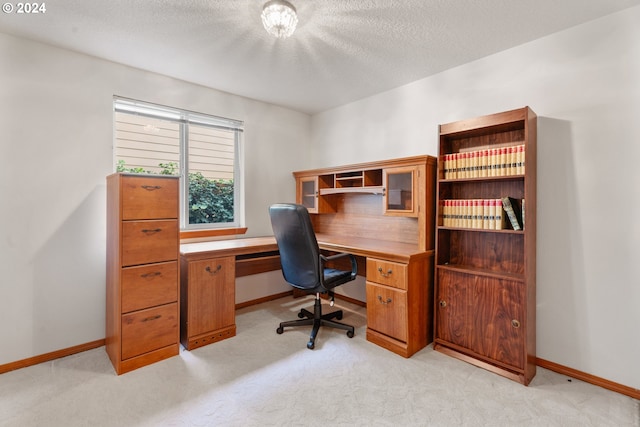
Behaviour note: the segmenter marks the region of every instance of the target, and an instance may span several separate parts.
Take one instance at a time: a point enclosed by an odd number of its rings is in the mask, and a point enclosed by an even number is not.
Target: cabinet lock
[[[442,308],[446,307],[447,304],[446,301],[442,300],[439,303],[440,307],[444,307]]]
[[[520,326],[520,322],[518,320],[514,319],[511,322],[512,326],[515,328],[519,328]]]

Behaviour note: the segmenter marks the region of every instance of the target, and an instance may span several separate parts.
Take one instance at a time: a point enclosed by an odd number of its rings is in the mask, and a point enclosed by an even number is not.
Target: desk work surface
[[[258,237],[250,238],[230,239],[202,242],[180,244],[180,254],[190,259],[206,258],[212,255],[219,256],[232,256],[277,251],[278,249],[274,236]]]
[[[339,252],[346,252],[366,257],[381,257],[392,261],[407,262],[414,259],[433,255],[434,250],[420,251],[416,245],[374,239],[338,236],[323,234],[316,234],[317,240],[321,249]],[[191,259],[206,258],[212,256],[233,256],[278,251],[276,240],[273,236],[261,237],[245,238],[181,244],[180,249],[181,255]]]

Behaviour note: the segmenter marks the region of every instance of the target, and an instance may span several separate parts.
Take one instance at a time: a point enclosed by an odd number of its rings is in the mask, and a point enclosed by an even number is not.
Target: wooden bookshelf
[[[530,108],[524,108],[441,125],[439,137],[439,157],[437,177],[437,199],[434,322],[434,349],[527,385],[536,374],[536,321],[536,115]],[[444,200],[499,199],[506,196],[514,198],[520,207],[525,199],[525,222],[523,230],[473,228],[444,225]],[[491,151],[502,153],[509,150],[516,151],[515,147],[521,147],[523,162],[519,166],[508,154],[495,158],[490,162],[467,157],[468,152],[480,157]]]

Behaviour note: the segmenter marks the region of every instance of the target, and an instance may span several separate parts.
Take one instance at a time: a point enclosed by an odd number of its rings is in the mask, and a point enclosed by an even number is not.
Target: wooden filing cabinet
[[[235,313],[235,256],[200,259],[190,259],[184,254],[181,258],[181,290],[180,333],[181,343],[186,349],[190,350],[228,338],[236,336]]]
[[[178,177],[116,173],[107,177],[107,263],[106,350],[117,373],[121,374],[175,355],[179,353],[179,274],[178,261],[179,235],[178,212],[179,194]]]
[[[372,258],[366,260],[367,340],[405,357],[409,357],[432,341],[431,305],[432,301],[432,265],[433,251],[429,251],[416,258],[404,263]]]

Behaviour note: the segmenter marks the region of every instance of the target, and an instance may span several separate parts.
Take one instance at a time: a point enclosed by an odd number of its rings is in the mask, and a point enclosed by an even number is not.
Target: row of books
[[[465,228],[497,230],[508,229],[519,230],[524,229],[524,198],[519,202],[518,200],[510,197],[505,197],[498,199],[461,199],[443,200],[440,202],[443,222],[442,225],[446,227]]]
[[[474,178],[517,175],[523,175],[525,171],[525,145],[518,145],[516,146],[495,148],[476,151],[453,153],[444,155],[444,179]]]

